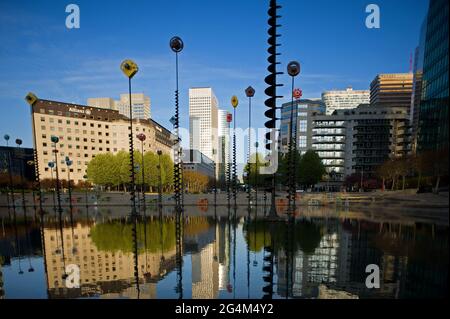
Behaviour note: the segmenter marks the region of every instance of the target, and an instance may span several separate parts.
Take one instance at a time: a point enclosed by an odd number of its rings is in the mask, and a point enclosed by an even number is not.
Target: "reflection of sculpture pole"
[[[89,215],[89,211],[88,213],[89,208],[88,201],[88,176],[86,175],[83,176],[84,180],[85,196],[86,215],[88,217]]]

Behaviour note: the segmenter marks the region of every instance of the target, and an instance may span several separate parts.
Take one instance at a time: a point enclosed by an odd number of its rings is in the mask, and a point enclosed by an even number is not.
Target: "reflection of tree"
[[[98,224],[92,227],[90,233],[93,242],[99,250],[106,251],[112,251],[133,252],[132,235],[132,224],[119,221],[114,221],[106,223]],[[147,252],[161,252],[161,242],[163,252],[167,252],[175,249],[176,240],[175,235],[175,220],[171,219],[165,219],[162,222],[158,219],[148,221],[146,225],[140,222],[137,226],[137,234],[144,234],[144,227],[146,227],[147,236],[146,243],[144,243],[144,236],[139,236],[138,240],[139,244],[139,253],[143,252],[147,246]],[[184,234],[188,236],[194,236],[206,231],[212,226],[206,217],[200,216],[198,217],[189,217],[184,226]]]
[[[311,222],[304,221],[296,225],[294,229],[294,239],[296,244],[298,244],[300,249],[306,254],[312,254],[319,245],[322,237],[322,233],[319,226]]]
[[[113,222],[95,225],[91,230],[90,234],[93,242],[96,246],[98,250],[111,251],[133,252],[132,237],[132,224],[124,224],[117,221]],[[140,223],[137,227],[137,234],[144,234],[144,227],[146,227],[147,234],[148,234],[146,243],[147,251],[152,252],[161,252],[161,242],[163,253],[174,249],[175,245],[175,222],[171,220],[166,220],[161,223],[159,220],[151,220],[145,225]],[[144,243],[139,247],[139,252],[144,251]],[[139,239],[143,241],[144,237]]]
[[[248,245],[249,249],[253,252],[258,252],[262,250],[264,246],[270,244],[270,235],[266,226],[266,222],[260,220],[258,221],[253,221],[244,228],[245,239]],[[266,234],[263,233],[266,231]]]
[[[197,235],[201,233],[206,232],[211,226],[211,225],[207,218],[202,216],[197,216],[193,217],[190,217],[184,226],[184,230],[183,231],[185,235],[190,236]]]
[[[283,222],[279,222],[273,223],[270,228],[268,222],[260,221],[251,221],[244,229],[245,238],[250,250],[257,252],[263,248],[265,243],[269,244],[272,237],[276,246],[275,250],[286,248],[286,240],[287,224]],[[320,226],[308,221],[298,221],[293,228],[294,236],[293,250],[301,249],[306,254],[312,254],[319,245],[322,237],[322,232]]]

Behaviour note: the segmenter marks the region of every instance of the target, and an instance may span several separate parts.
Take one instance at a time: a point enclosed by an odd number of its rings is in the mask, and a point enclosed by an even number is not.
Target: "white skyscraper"
[[[121,100],[114,100],[111,98],[106,97],[94,98],[88,98],[87,105],[95,107],[116,110],[121,114],[129,118],[129,93],[119,95]],[[133,118],[138,119],[151,119],[151,107],[150,98],[142,93],[132,93],[132,112]]]
[[[370,90],[354,90],[350,87],[345,90],[330,91],[326,91],[322,93],[322,101],[324,102],[326,109],[326,115],[331,115],[335,110],[344,109],[351,109],[356,107],[361,104],[370,104]]]
[[[229,155],[230,135],[229,137],[230,129],[230,124],[227,120],[228,111],[219,109],[218,112],[218,140],[219,138],[218,145],[219,145],[218,152],[218,166],[219,171],[218,173],[220,181],[225,181],[225,173],[226,165],[229,159]]]
[[[189,107],[190,129],[190,148],[198,150],[213,160],[217,163],[218,155],[218,149],[219,145],[218,140],[218,101],[211,88],[189,88]]]

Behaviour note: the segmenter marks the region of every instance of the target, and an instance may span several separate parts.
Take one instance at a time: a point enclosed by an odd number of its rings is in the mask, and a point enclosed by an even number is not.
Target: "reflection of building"
[[[286,255],[283,247],[277,251],[277,260],[278,294],[285,297],[288,290],[290,297],[305,298],[412,298],[441,298],[448,295],[448,227],[442,227],[439,231],[433,225],[414,225],[410,226],[395,224],[374,223],[362,220],[348,219],[343,220],[314,218],[313,223],[327,229],[323,235],[317,248],[310,254],[306,254],[300,249],[294,252],[290,265],[289,282],[289,288],[286,284]],[[370,264],[378,265],[380,272],[380,288],[374,289],[367,288],[365,283],[368,275],[365,268]],[[430,237],[434,231],[435,237]]]
[[[216,299],[218,294],[219,284],[218,272],[217,247],[217,240],[204,247],[199,253],[192,254],[191,258],[192,264],[192,299]]]
[[[229,244],[226,238],[227,230],[227,224],[219,221],[213,224],[209,222],[206,224],[207,219],[202,218],[198,219],[191,219],[188,223],[199,223],[207,225],[200,233],[200,231],[185,233],[185,246],[186,252],[191,254],[192,272],[192,299],[216,299],[220,290],[226,289],[228,281],[229,264],[228,247]]]
[[[130,109],[129,104],[129,93],[119,95],[121,100],[114,100],[111,98],[88,98],[87,105],[94,107],[115,110],[119,111],[119,113],[129,118]],[[142,93],[132,93],[132,114],[133,118],[138,119],[151,119],[150,98]]]
[[[320,283],[332,283],[336,282],[337,270],[337,259],[339,248],[339,240],[336,231],[330,229],[327,233],[323,235],[317,248],[311,254],[305,253],[300,249],[296,251],[292,257],[290,268],[289,288],[286,285],[286,264],[287,260],[285,251],[281,250],[278,255],[278,264],[277,268],[278,284],[278,292],[281,296],[285,296],[288,289],[290,297],[299,298],[314,298],[318,296],[318,291]]]
[[[47,162],[55,160],[52,151],[53,145],[50,139],[52,135],[59,136],[60,140],[58,146],[61,166],[59,172],[66,177],[65,156],[69,156],[73,161],[73,165],[71,169],[71,178],[76,182],[83,180],[89,161],[100,153],[116,153],[120,151],[129,151],[129,120],[117,111],[59,102],[43,100],[38,100],[33,106],[33,114],[36,125],[36,145],[39,158],[39,170],[42,178],[51,178],[51,173]],[[171,145],[171,133],[155,121],[147,119],[148,120],[136,120],[133,126],[134,145],[140,149],[140,142],[135,135],[143,133],[147,136],[144,145],[144,152],[162,150],[163,153],[172,154]]]
[[[326,109],[326,114],[331,115],[335,110],[350,109],[354,108],[361,104],[369,104],[369,90],[353,90],[351,87],[344,90],[326,91],[322,93],[322,99],[325,105]]]
[[[58,228],[48,228],[44,229],[45,257],[47,266],[49,295],[54,298],[93,296],[93,294],[102,295],[106,297],[137,297],[137,291],[133,292],[135,279],[134,274],[134,258],[132,252],[99,250],[91,238],[91,225],[77,223],[74,227],[73,238],[71,228],[67,227],[62,229],[62,237],[64,241],[64,246],[62,250],[61,233]],[[141,252],[138,256],[139,279],[143,287],[140,293],[140,298],[156,298],[156,293],[154,285],[170,269],[174,268],[175,246],[167,250],[156,253],[148,252]],[[80,288],[67,288],[65,282],[62,277],[68,264],[74,264],[80,267]],[[114,240],[112,237],[107,240]]]
[[[302,154],[304,153],[312,147],[312,114],[323,114],[325,111],[324,103],[319,99],[303,99],[301,100],[294,101],[294,105],[296,105],[297,111],[297,117],[294,111],[293,117],[294,121],[293,126],[293,133],[297,128],[297,149]],[[281,116],[281,124],[280,128],[281,140],[281,149],[284,153],[288,152],[289,139],[290,119],[292,109],[291,102],[282,105]]]

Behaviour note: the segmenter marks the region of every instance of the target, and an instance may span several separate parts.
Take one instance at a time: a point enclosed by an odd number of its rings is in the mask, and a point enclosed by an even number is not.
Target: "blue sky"
[[[1,0],[0,7],[0,133],[22,138],[26,147],[32,145],[30,113],[23,96],[30,90],[40,98],[85,104],[88,97],[107,96],[118,98],[119,94],[127,91],[127,81],[118,67],[123,59],[130,58],[138,63],[140,70],[133,80],[133,91],[145,93],[151,97],[153,119],[170,128],[169,119],[174,111],[174,56],[167,45],[173,34],[182,37],[186,46],[180,57],[181,120],[184,127],[188,127],[188,87],[212,86],[222,107],[231,111],[230,96],[237,95],[241,101],[237,123],[237,127],[246,127],[248,119],[244,90],[250,84],[256,89],[253,124],[262,128],[264,121],[264,78],[267,74],[267,0],[213,0],[177,1],[173,0],[97,1],[33,1]],[[302,65],[302,72],[297,80],[297,87],[302,87],[305,98],[320,97],[322,90],[341,89],[351,85],[354,89],[368,89],[371,80],[379,73],[409,72],[409,57],[418,42],[420,26],[426,14],[429,0],[314,0],[282,0],[281,5],[281,67],[283,71],[290,60],[298,60]],[[365,25],[365,6],[371,3],[379,4],[381,12],[381,29],[367,29]],[[81,16],[81,28],[68,30],[65,26],[65,6],[71,3],[79,4]],[[286,85],[281,93],[288,99],[289,93],[287,75],[279,79]]]

